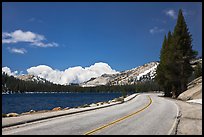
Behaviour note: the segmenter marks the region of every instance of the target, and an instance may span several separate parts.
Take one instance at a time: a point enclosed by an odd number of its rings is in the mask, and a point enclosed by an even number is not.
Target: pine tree
[[[162,73],[162,58],[161,60],[163,53],[162,55],[164,48],[164,43],[163,41],[162,47],[160,51],[160,62],[158,66],[157,67],[156,74],[157,74],[155,78],[155,79],[158,83],[159,84],[162,86],[163,84],[163,80],[162,80],[164,77]],[[165,34],[164,41],[166,41],[166,36]]]
[[[163,87],[163,90],[165,94],[165,96],[170,96],[170,95],[175,98],[176,97],[181,93],[187,89],[187,85],[188,79],[191,75],[193,70],[191,66],[190,61],[196,57],[197,53],[192,48],[192,36],[188,30],[184,17],[182,13],[182,10],[180,8],[179,12],[176,26],[175,26],[173,34],[169,31],[167,40],[165,35],[164,40],[160,54],[160,63],[157,69],[157,74],[156,79],[159,85]]]
[[[189,31],[183,15],[182,12],[182,10],[180,8],[178,15],[177,23],[174,29],[173,36],[173,45],[175,50],[174,55],[174,60],[176,68],[177,68],[174,73],[178,73],[178,77],[179,81],[176,82],[178,83],[174,83],[174,87],[176,88],[176,96],[177,96],[181,93],[187,89],[187,85],[188,79],[191,75],[193,70],[191,66],[190,61],[195,58],[197,54],[196,53],[192,48],[192,36]]]
[[[173,53],[174,52],[169,52],[172,50],[171,45],[172,36],[170,30],[168,33],[168,37],[167,39],[165,34],[164,40],[162,46],[162,48],[160,52],[160,63],[157,68],[157,72],[156,72],[157,74],[155,79],[157,80],[158,84],[162,87],[163,91],[165,94],[165,96],[169,96],[170,98],[171,94],[172,86],[171,82],[172,84],[172,78],[173,80],[171,73],[172,73],[171,71],[172,61],[170,60],[174,60],[170,58],[174,57],[169,53]]]
[[[179,72],[178,65],[180,65],[176,62],[177,58],[177,53],[176,49],[175,38],[173,37],[171,32],[169,30],[168,35],[167,47],[167,51],[165,57],[166,55],[165,71],[164,73],[165,77],[165,81],[169,91],[167,92],[171,92],[170,96],[176,96],[177,91],[180,84],[179,78],[178,76]]]

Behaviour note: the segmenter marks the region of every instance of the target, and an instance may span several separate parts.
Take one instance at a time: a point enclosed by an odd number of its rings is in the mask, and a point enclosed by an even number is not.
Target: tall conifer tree
[[[171,92],[173,97],[176,97],[181,93],[187,89],[187,85],[188,79],[191,75],[193,70],[191,66],[190,61],[196,57],[197,53],[192,48],[192,37],[189,31],[183,15],[181,10],[180,8],[178,15],[177,23],[174,29],[173,35],[169,30],[168,36],[167,40],[165,35],[164,40],[160,54],[160,63],[157,70],[157,74],[156,79],[160,86],[162,86],[166,96],[171,96],[170,92]]]
[[[164,69],[165,61],[164,61],[166,49],[165,50],[167,42],[166,35],[165,35],[161,50],[160,51],[160,64],[158,66],[156,71],[157,75],[156,75],[155,79],[162,88],[165,94],[165,96],[169,96],[166,94],[168,94],[166,90],[165,92],[165,82],[164,84],[165,80]]]
[[[176,96],[177,96],[181,93],[187,89],[187,85],[188,79],[191,75],[193,70],[191,66],[190,61],[195,58],[197,54],[192,48],[192,36],[190,33],[181,10],[180,8],[178,15],[177,23],[174,29],[173,35],[174,39],[175,53],[175,65],[177,65],[177,69],[179,72],[178,76],[180,81],[180,87],[177,87],[177,91]]]

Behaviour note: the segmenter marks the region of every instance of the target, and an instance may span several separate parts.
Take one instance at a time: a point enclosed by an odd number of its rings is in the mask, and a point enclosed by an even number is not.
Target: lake
[[[21,114],[19,113],[27,112],[31,110],[36,110],[34,111],[43,110],[50,110],[54,108],[55,107],[59,107],[63,108],[68,107],[73,107],[82,106],[80,105],[95,103],[103,101],[108,101],[115,98],[122,96],[122,94],[117,92],[113,93],[31,93],[27,93],[17,94],[19,93],[13,94],[2,94],[2,113],[9,113],[13,112]]]

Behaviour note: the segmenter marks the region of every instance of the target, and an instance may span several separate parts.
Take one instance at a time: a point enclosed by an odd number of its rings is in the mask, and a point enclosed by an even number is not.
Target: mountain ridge
[[[85,87],[91,87],[103,85],[111,85],[109,86],[116,85],[131,85],[136,83],[139,81],[143,81],[150,80],[154,79],[154,78],[156,74],[156,69],[159,64],[158,62],[154,61],[155,62],[150,62],[132,69],[128,70],[122,71],[116,74],[104,74],[96,78],[92,78],[89,80],[85,82],[79,84],[80,86]]]
[[[51,82],[45,79],[38,76],[37,76],[30,74],[26,74],[28,75],[25,74],[21,75],[15,77],[21,80],[27,81],[31,81],[39,83],[44,83],[48,82],[52,83],[54,82]]]
[[[92,87],[104,85],[110,86],[117,85],[130,85],[137,84],[137,82],[148,81],[152,80],[155,78],[157,66],[159,65],[159,61],[152,61],[137,67],[127,70],[122,71],[117,73],[111,74],[107,74],[105,73],[98,77],[93,77],[88,80],[81,83],[74,84],[81,86],[82,87]],[[55,84],[49,80],[41,77],[39,76],[28,74],[22,74],[24,75],[14,76],[18,79],[26,81],[33,81],[42,83],[49,82]],[[193,68],[195,67],[197,63],[201,63],[202,65],[202,58],[199,58],[192,61],[191,60],[191,64]],[[62,85],[72,85],[72,83],[68,83],[70,84],[59,84]]]

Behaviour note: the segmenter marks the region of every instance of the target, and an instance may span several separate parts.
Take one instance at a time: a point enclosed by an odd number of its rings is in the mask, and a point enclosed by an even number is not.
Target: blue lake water
[[[50,110],[54,108],[55,107],[59,107],[63,108],[68,107],[76,107],[81,105],[94,103],[102,101],[106,101],[122,96],[122,94],[120,93],[38,93],[28,94],[22,93],[24,94],[2,94],[2,113],[12,113],[10,112],[20,113],[27,112],[31,110]]]

